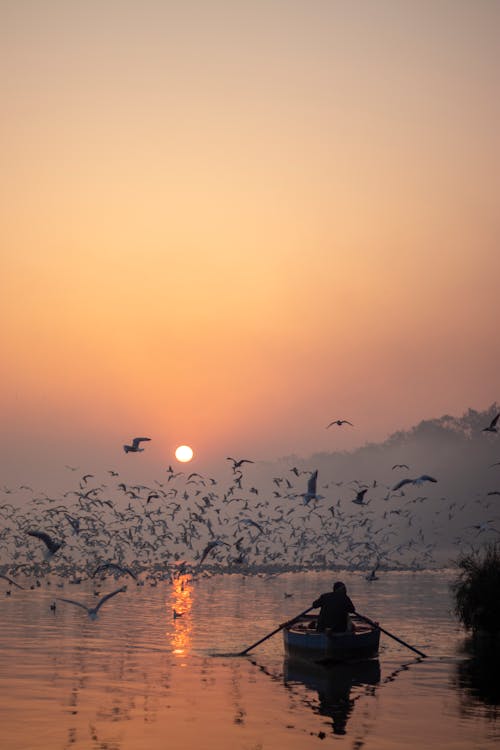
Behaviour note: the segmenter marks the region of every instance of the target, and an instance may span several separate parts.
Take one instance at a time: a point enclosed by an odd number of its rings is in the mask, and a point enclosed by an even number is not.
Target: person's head
[[[336,581],[334,584],[333,589],[334,592],[338,592],[337,591],[346,593],[346,587],[344,583],[340,581]]]

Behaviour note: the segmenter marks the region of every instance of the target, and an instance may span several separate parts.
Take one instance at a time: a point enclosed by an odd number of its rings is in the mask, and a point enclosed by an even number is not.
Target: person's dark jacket
[[[323,594],[313,603],[313,607],[321,607],[318,619],[317,630],[322,631],[329,627],[334,632],[346,632],[348,624],[348,613],[355,613],[355,608],[344,588]]]

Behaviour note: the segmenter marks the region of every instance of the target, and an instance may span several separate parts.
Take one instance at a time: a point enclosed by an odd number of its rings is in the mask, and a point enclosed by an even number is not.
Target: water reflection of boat
[[[317,691],[319,704],[317,710],[320,715],[331,717],[333,734],[345,734],[347,722],[354,706],[355,698],[350,697],[352,687],[374,686],[380,682],[380,665],[378,659],[373,659],[356,662],[340,663],[333,664],[327,667],[304,661],[286,658],[283,670],[285,684],[301,684],[310,690]]]
[[[378,655],[380,635],[380,630],[354,616],[352,618],[354,628],[351,632],[339,633],[320,632],[316,631],[316,616],[305,615],[283,629],[283,635],[286,655],[318,663],[367,659]]]

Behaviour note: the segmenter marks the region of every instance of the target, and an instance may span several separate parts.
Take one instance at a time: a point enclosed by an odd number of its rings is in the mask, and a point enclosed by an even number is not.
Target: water
[[[343,577],[358,611],[380,621],[385,628],[429,655],[424,660],[383,634],[379,659],[346,671],[343,667],[330,674],[300,668],[284,660],[281,633],[270,638],[244,657],[221,657],[213,654],[238,652],[309,606],[318,594],[332,587],[331,572],[288,573],[278,576],[219,575],[191,581],[186,577],[153,586],[139,586],[129,578],[128,590],[104,604],[95,622],[80,608],[57,600],[55,613],[49,606],[59,596],[96,605],[93,582],[57,588],[57,578],[33,590],[12,589],[11,596],[3,594],[10,587],[2,580],[2,605],[0,613],[0,745],[3,750],[87,749],[118,750],[160,749],[247,750],[317,748],[319,743],[354,748],[407,748],[486,749],[496,747],[500,739],[499,702],[495,663],[489,658],[483,661],[465,650],[466,640],[451,612],[448,572],[387,572],[371,584],[360,574],[346,573]],[[99,585],[101,593],[112,591],[124,583],[109,577]],[[183,616],[173,619],[174,607]]]

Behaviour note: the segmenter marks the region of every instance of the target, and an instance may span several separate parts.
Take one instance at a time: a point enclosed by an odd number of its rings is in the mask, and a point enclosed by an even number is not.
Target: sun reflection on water
[[[165,634],[170,641],[172,653],[179,657],[183,657],[189,654],[191,649],[191,633],[192,629],[191,616],[193,587],[189,575],[184,574],[179,576],[174,579],[169,598],[166,602],[167,614],[169,626]]]

